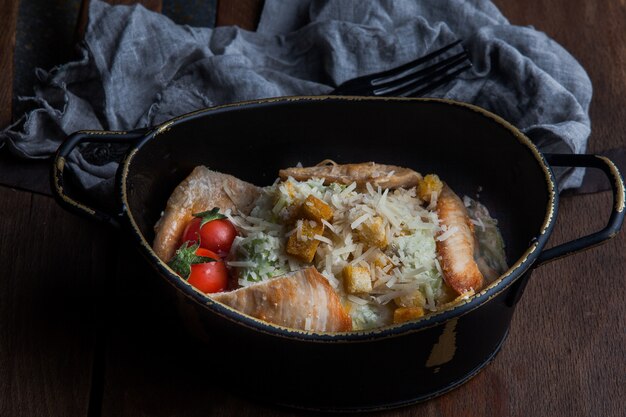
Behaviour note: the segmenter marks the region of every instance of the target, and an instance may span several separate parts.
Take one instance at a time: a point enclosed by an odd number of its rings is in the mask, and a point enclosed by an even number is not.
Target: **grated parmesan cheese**
[[[424,308],[433,312],[446,296],[443,273],[436,251],[436,242],[450,238],[458,230],[440,225],[436,210],[436,193],[432,194],[430,206],[424,207],[414,188],[390,190],[366,184],[363,192],[358,191],[355,181],[348,185],[333,183],[325,185],[323,178],[297,181],[291,177],[284,181],[265,187],[249,216],[229,213],[225,214],[242,233],[232,244],[236,259],[226,263],[236,271],[239,284],[244,286],[302,268],[307,266],[285,252],[286,239],[296,232],[298,240],[304,240],[303,220],[288,220],[296,208],[311,194],[333,208],[332,221],[322,220],[324,234],[316,234],[311,238],[320,242],[312,263],[338,293],[349,310],[355,330],[372,328],[391,323],[396,299],[419,291],[425,301]],[[369,294],[346,294],[343,285],[343,268],[349,264],[366,266],[371,272],[373,291]],[[356,229],[373,217],[382,218],[387,244],[386,248],[369,247],[366,242],[360,241]],[[471,216],[474,224],[491,232],[489,218],[480,207],[473,211],[482,215]],[[498,245],[487,246],[487,251],[496,253]],[[473,201],[464,199],[465,206],[472,207]],[[382,253],[385,264],[376,263]],[[493,263],[502,268],[502,262]]]
[[[359,217],[353,222],[352,222],[350,226],[353,230],[355,229],[361,224],[367,220],[371,217],[371,214],[367,213],[365,213]]]
[[[325,243],[329,245],[331,245],[333,244],[331,240],[323,236],[316,234],[314,235],[314,239],[318,240],[321,242]]]

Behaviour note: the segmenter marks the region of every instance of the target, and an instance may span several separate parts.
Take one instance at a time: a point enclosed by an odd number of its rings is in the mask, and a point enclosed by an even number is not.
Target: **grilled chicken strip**
[[[330,165],[322,165],[298,168],[298,167],[283,169],[279,171],[279,176],[281,180],[285,180],[290,176],[299,181],[305,181],[312,178],[323,178],[326,183],[330,183],[335,182],[348,185],[355,181],[359,187],[363,188],[366,183],[371,183],[374,187],[379,186],[382,188],[410,188],[416,186],[421,178],[420,174],[410,169],[396,166],[379,164],[371,162],[352,164],[337,164],[331,161]]]
[[[153,244],[153,249],[160,259],[166,262],[170,260],[179,246],[181,237],[188,222],[193,218],[193,214],[217,207],[222,211],[229,209],[248,215],[260,193],[260,188],[230,175],[212,171],[203,166],[197,166],[185,180],[178,185],[168,200],[164,213],[155,226],[155,238]]]
[[[287,327],[304,330],[332,332],[348,331],[352,329],[351,319],[343,307],[337,294],[324,277],[312,266],[283,276],[229,292],[210,294],[211,298],[244,313],[264,321]]]
[[[440,257],[444,280],[456,293],[463,294],[467,292],[480,290],[484,284],[484,279],[474,259],[475,241],[472,224],[462,201],[445,183],[437,201],[437,211],[441,224],[446,226],[446,231],[456,227],[457,231],[442,241],[437,240],[437,252]]]

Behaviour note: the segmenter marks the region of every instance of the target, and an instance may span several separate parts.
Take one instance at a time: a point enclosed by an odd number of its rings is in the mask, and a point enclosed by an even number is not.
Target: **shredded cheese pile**
[[[396,307],[419,307],[432,312],[454,297],[445,285],[436,251],[436,239],[445,240],[455,230],[442,230],[436,212],[436,194],[432,195],[428,205],[416,195],[416,189],[376,189],[367,183],[365,190],[359,191],[355,182],[347,186],[334,183],[325,186],[322,179],[312,179],[300,182],[291,178],[265,187],[249,216],[226,212],[227,216],[243,234],[235,239],[231,253],[234,259],[226,263],[238,278],[239,285],[246,286],[302,268],[308,264],[286,253],[287,240],[294,233],[299,240],[314,239],[319,241],[312,263],[336,290],[352,317],[354,329],[370,329],[389,323]],[[294,211],[311,195],[326,203],[333,211],[332,220],[322,220],[323,233],[308,237],[302,232],[306,221],[313,222],[307,226],[316,227],[313,220],[294,219]],[[364,287],[349,280],[356,271],[367,276],[372,284]]]

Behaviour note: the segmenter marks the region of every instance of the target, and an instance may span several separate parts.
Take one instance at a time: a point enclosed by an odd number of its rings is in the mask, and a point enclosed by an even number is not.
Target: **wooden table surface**
[[[48,196],[0,185],[0,416],[291,416],[295,411],[257,402],[237,393],[236,387],[226,387],[195,363],[195,355],[200,354],[212,361],[210,348],[197,345],[182,329],[171,306],[165,303],[160,285],[124,235],[66,212]],[[383,416],[626,416],[626,302],[626,232],[605,245],[543,266],[535,272],[514,317],[507,342],[495,361],[468,383],[447,394],[423,404],[373,414]],[[587,70],[593,82],[594,94],[591,110],[592,130],[588,151],[592,153],[624,145],[626,126],[626,2],[611,0],[498,0],[494,1],[513,24],[530,25],[547,33],[571,52]],[[602,227],[612,202],[607,192],[563,198],[552,242],[569,240]],[[0,32],[0,128],[10,121],[12,63],[10,53],[18,0],[0,0],[0,19],[5,27]],[[217,23],[254,27],[260,9],[258,0],[232,3],[221,1]]]

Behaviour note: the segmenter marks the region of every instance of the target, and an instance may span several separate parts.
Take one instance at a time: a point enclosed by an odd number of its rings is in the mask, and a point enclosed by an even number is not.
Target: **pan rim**
[[[448,99],[339,96],[290,96],[246,101],[203,109],[182,115],[156,126],[133,145],[122,162],[118,183],[119,197],[122,203],[122,213],[143,254],[162,277],[183,294],[186,298],[219,316],[238,325],[273,336],[303,341],[324,343],[363,342],[401,336],[423,331],[464,315],[486,304],[508,288],[530,269],[545,245],[552,231],[558,208],[558,194],[556,190],[554,175],[544,156],[529,138],[504,119],[476,105]],[[214,300],[197,290],[173,272],[156,254],[141,232],[129,207],[127,195],[127,178],[133,159],[142,146],[177,125],[201,117],[244,108],[248,109],[304,101],[343,101],[412,102],[421,103],[434,102],[463,108],[475,112],[500,125],[510,132],[515,139],[530,150],[545,176],[548,195],[546,213],[538,235],[517,261],[501,276],[481,291],[450,307],[427,315],[415,321],[387,326],[370,330],[332,333],[307,331],[290,328],[266,322],[247,315]]]

